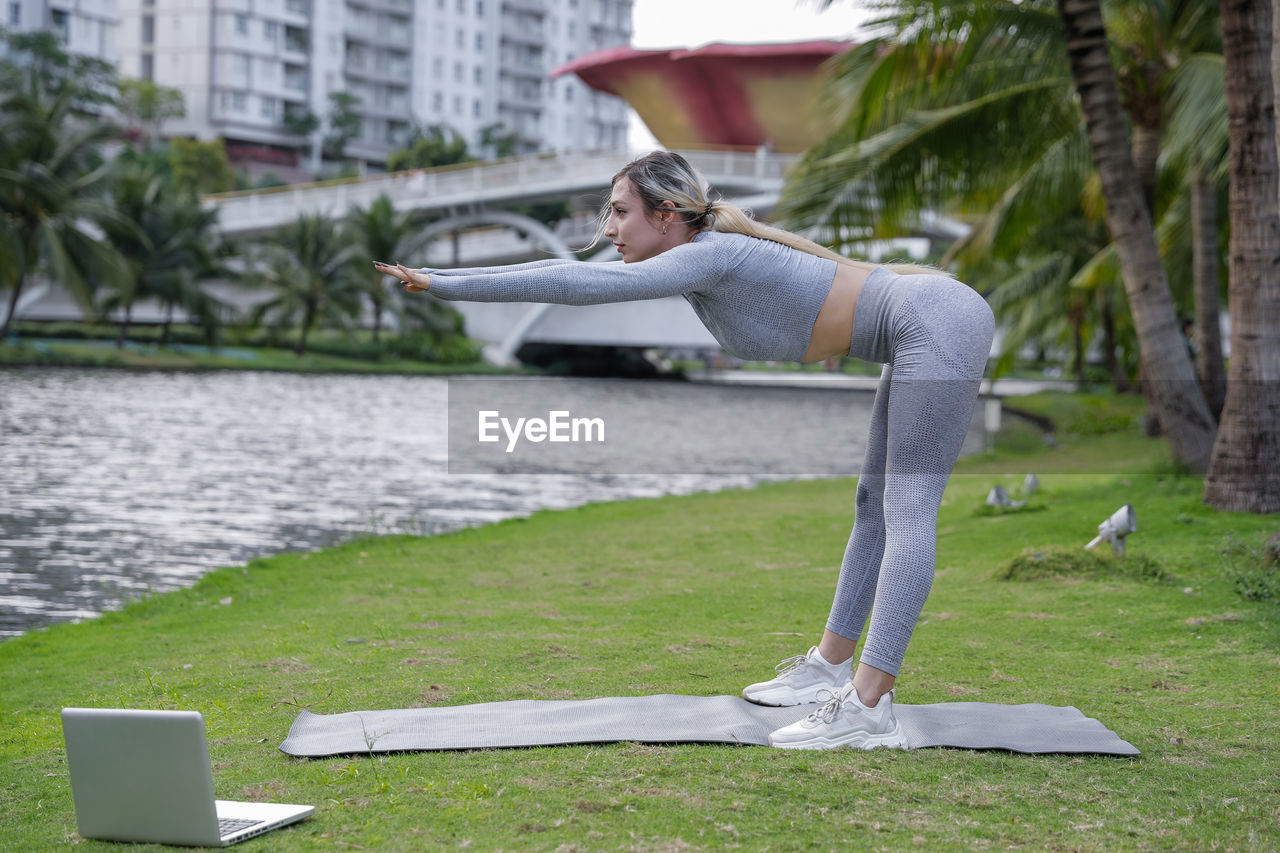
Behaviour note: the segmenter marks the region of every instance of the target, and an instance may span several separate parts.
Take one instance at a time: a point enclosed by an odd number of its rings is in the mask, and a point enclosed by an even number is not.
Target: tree
[[[118,281],[126,274],[122,259],[109,242],[102,240],[102,228],[123,224],[120,214],[103,198],[109,169],[100,156],[100,147],[118,136],[116,128],[102,122],[77,119],[77,113],[98,96],[84,91],[73,75],[57,79],[55,92],[46,87],[48,72],[37,61],[19,69],[9,66],[0,71],[7,83],[0,91],[0,239],[5,260],[0,269],[11,289],[5,318],[0,327],[0,340],[7,336],[28,276],[39,271],[68,288],[87,312],[92,310],[91,294],[100,283]]]
[[[310,110],[305,108],[298,108],[293,105],[287,105],[283,117],[282,124],[286,131],[299,137],[303,140],[301,147],[305,149],[309,144],[310,138],[321,125],[321,119]]]
[[[1182,341],[1146,198],[1135,168],[1109,53],[1099,0],[1058,0],[1072,71],[1088,131],[1091,151],[1106,203],[1106,219],[1116,247],[1150,385],[1150,397],[1167,432],[1175,460],[1194,472],[1206,471],[1217,430]]]
[[[270,239],[246,252],[246,273],[243,280],[246,285],[267,288],[275,293],[275,298],[255,310],[255,320],[279,329],[294,327],[299,332],[294,352],[300,357],[305,354],[308,336],[318,321],[340,326],[349,324],[359,313],[362,280],[358,277],[355,264],[367,264],[368,260],[360,256],[358,247],[346,240],[339,226],[322,215],[302,215],[295,221],[279,228]]]
[[[365,290],[373,309],[373,339],[377,341],[381,331],[383,317],[389,307],[396,305],[387,289],[387,283],[393,279],[377,271],[368,261],[410,258],[420,253],[424,246],[421,225],[409,213],[397,213],[390,199],[383,194],[366,209],[352,207],[347,216],[346,223],[350,240],[356,249],[357,257],[366,260],[366,268],[356,267],[356,271],[363,274]],[[427,300],[441,309],[445,308],[436,300]]]
[[[17,90],[24,88],[30,80],[39,80],[42,90],[52,99],[68,88],[71,101],[69,109],[73,115],[83,117],[99,117],[114,103],[118,93],[115,66],[98,58],[64,52],[59,37],[46,29],[22,33],[4,32],[8,56],[0,60],[0,89]]]
[[[185,104],[182,93],[177,89],[160,86],[148,79],[125,79],[118,83],[119,97],[117,103],[118,110],[129,126],[139,128],[143,152],[149,152],[155,139],[160,137],[163,124],[166,120],[185,117]]]
[[[423,128],[416,128],[405,147],[392,152],[388,157],[387,170],[394,171],[450,165],[474,160],[468,151],[465,139],[453,129],[441,124],[433,124]]]
[[[105,228],[108,237],[125,260],[129,274],[99,296],[104,310],[120,309],[123,313],[117,346],[124,346],[135,302],[153,297],[163,304],[166,312],[161,344],[167,344],[175,307],[182,307],[200,323],[211,338],[218,319],[218,304],[199,287],[201,281],[225,273],[217,259],[214,232],[218,211],[204,209],[195,197],[178,191],[163,175],[144,164],[120,158],[115,162],[111,185],[112,202],[125,221]]]
[[[1205,502],[1218,508],[1266,513],[1280,510],[1280,282],[1275,275],[1280,266],[1280,213],[1277,202],[1278,175],[1275,114],[1270,54],[1272,27],[1270,3],[1247,0],[1220,0],[1230,149],[1230,246],[1229,303],[1232,312],[1231,359],[1222,421],[1205,484]]]
[[[494,123],[481,128],[480,139],[482,149],[488,152],[495,159],[507,158],[516,155],[525,141],[517,131],[505,131],[505,126],[501,123]]]
[[[198,195],[208,193],[227,192],[235,187],[235,173],[230,165],[222,138],[205,142],[182,138],[175,138],[170,141],[169,159],[175,184],[180,191]]]
[[[1220,329],[1220,268],[1224,252],[1220,242],[1219,218],[1223,209],[1218,197],[1226,182],[1228,141],[1223,58],[1222,54],[1200,54],[1189,57],[1178,69],[1171,80],[1167,151],[1171,161],[1188,176],[1188,196],[1191,237],[1195,322],[1197,333],[1196,374],[1214,417],[1220,418],[1225,400],[1226,380]]]
[[[361,117],[353,109],[362,102],[358,97],[346,92],[331,92],[329,96],[330,102],[330,110],[328,116],[329,131],[323,142],[323,151],[326,158],[336,160],[344,159],[346,146],[361,135],[363,126]]]

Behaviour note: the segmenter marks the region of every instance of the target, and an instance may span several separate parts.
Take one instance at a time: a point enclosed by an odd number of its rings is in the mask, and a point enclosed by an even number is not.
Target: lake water
[[[526,379],[506,381],[503,400],[523,395],[528,406],[564,400],[570,391],[576,408],[626,404],[652,414],[642,431],[667,434],[679,465],[657,467],[618,457],[579,473],[449,473],[449,380],[431,377],[302,375],[259,372],[159,373],[21,367],[0,371],[0,636],[12,636],[47,623],[87,618],[143,595],[186,586],[211,569],[279,552],[316,549],[360,535],[379,533],[430,534],[587,502],[748,486],[769,479],[816,475],[811,459],[832,459],[831,475],[857,473],[872,395],[856,391],[723,387],[674,382]],[[795,437],[808,455],[798,461],[752,454],[744,465],[736,428],[745,419]],[[671,430],[667,413],[697,410],[710,428]],[[632,473],[642,471],[693,471],[692,458],[703,473]]]

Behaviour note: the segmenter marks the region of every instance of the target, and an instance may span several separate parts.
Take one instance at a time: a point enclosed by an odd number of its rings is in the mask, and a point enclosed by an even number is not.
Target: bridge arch
[[[521,233],[533,243],[535,248],[543,248],[561,259],[576,260],[576,254],[556,233],[541,222],[528,216],[508,211],[491,210],[457,215],[431,223],[423,232],[424,247],[436,238],[465,228],[496,224],[504,225]],[[484,346],[484,354],[491,362],[506,366],[518,364],[515,354],[530,331],[552,306],[548,303],[530,305],[529,309],[512,327],[501,341]]]

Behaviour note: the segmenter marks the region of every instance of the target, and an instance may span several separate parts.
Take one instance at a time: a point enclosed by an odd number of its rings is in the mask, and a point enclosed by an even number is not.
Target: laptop
[[[61,715],[79,834],[88,839],[225,847],[312,815],[314,806],[224,801],[215,799],[203,717],[199,712],[65,708]]]

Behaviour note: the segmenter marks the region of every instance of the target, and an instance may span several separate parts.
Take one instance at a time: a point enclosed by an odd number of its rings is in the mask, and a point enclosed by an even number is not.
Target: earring
[[[668,229],[667,225],[664,224],[661,230],[661,232],[663,235],[667,234]]]

